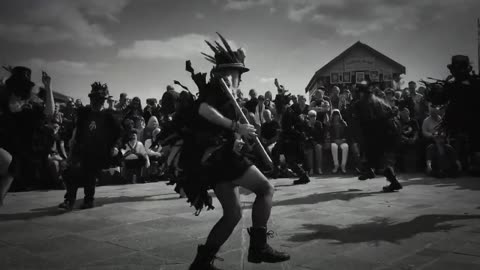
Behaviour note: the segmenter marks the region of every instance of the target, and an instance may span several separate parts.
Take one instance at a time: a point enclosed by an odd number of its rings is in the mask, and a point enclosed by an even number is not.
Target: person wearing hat
[[[365,153],[366,160],[358,180],[365,180],[375,178],[375,174],[374,169],[378,168],[381,164],[382,160],[387,160],[384,171],[384,175],[390,184],[382,188],[384,192],[392,192],[402,189],[402,185],[398,182],[393,168],[394,164],[393,154],[400,136],[398,128],[395,124],[395,118],[392,112],[392,108],[384,101],[374,95],[371,87],[366,81],[362,81],[358,86],[358,91],[360,95],[359,101],[355,103],[353,110],[354,121],[358,121],[361,132],[363,145],[362,149]]]
[[[103,169],[109,168],[110,163],[113,155],[117,155],[118,151],[115,146],[120,137],[121,129],[120,125],[113,115],[113,110],[108,110],[104,109],[105,102],[109,97],[109,93],[107,85],[96,82],[91,85],[91,91],[88,96],[90,99],[90,105],[80,108],[78,111],[72,138],[70,142],[70,153],[67,161],[68,165],[64,175],[64,180],[66,188],[65,200],[58,207],[69,211],[73,209],[75,202],[78,188],[83,185],[85,197],[80,209],[85,209],[94,207],[94,200],[96,179]]]
[[[161,112],[165,118],[166,118],[175,112],[175,104],[176,104],[179,97],[179,93],[175,91],[174,87],[170,85],[167,85],[166,92],[162,95],[161,104]]]
[[[198,113],[192,127],[194,138],[185,138],[184,148],[181,159],[188,159],[188,164],[184,165],[187,179],[180,183],[190,201],[198,211],[202,209],[204,205],[211,207],[211,201],[208,197],[207,189],[213,189],[223,208],[223,216],[215,225],[210,232],[204,245],[200,245],[196,256],[189,270],[212,270],[219,269],[212,264],[216,254],[232,233],[242,217],[242,210],[239,195],[239,187],[246,188],[257,195],[252,210],[252,226],[247,230],[250,235],[250,244],[248,254],[248,261],[254,263],[268,262],[273,263],[289,260],[290,256],[286,253],[275,250],[267,243],[267,239],[270,234],[267,228],[272,206],[272,200],[274,189],[272,185],[257,167],[250,162],[241,152],[243,142],[240,137],[251,138],[256,135],[256,129],[252,125],[239,123],[240,118],[232,96],[239,87],[242,75],[249,70],[244,64],[245,56],[243,49],[233,51],[227,41],[220,35],[224,48],[219,42],[214,45],[207,41],[208,46],[214,51],[214,56],[203,55],[216,66],[211,71],[210,81],[206,83],[206,74],[199,73],[194,74],[190,64],[186,68],[192,73],[192,77],[199,88],[199,96],[196,103]],[[223,79],[229,86],[230,94],[221,85]],[[189,149],[189,155],[185,155],[185,149]]]
[[[51,87],[51,79],[46,72],[42,72],[42,80],[45,90],[45,98],[44,103],[38,103],[38,99],[32,91],[35,85],[31,80],[31,70],[26,67],[18,66],[14,68],[8,67],[3,67],[12,74],[0,88],[0,205],[3,205],[3,200],[11,185],[14,179],[18,185],[23,181],[31,180],[33,178],[30,174],[34,171],[22,167],[28,167],[26,163],[31,162],[30,156],[33,152],[34,145],[32,143],[35,134],[43,128],[46,118],[52,117],[54,111],[53,106],[53,93]],[[27,157],[23,160],[21,157]]]
[[[445,113],[443,117],[441,128],[449,138],[454,139],[456,148],[462,148],[466,149],[466,153],[460,159],[465,163],[464,167],[468,169],[471,173],[480,174],[480,127],[476,123],[480,114],[480,76],[473,74],[471,64],[468,56],[462,55],[454,55],[451,60],[451,64],[448,65],[451,75],[452,80],[447,80],[443,88],[443,92],[439,101],[432,100],[433,105],[445,105]]]

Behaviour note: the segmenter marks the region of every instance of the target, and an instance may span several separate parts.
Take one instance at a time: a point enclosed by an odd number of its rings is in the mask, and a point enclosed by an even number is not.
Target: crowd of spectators
[[[302,135],[302,139],[298,140],[298,147],[302,149],[302,154],[295,159],[310,175],[358,173],[362,162],[362,139],[360,135],[358,123],[354,121],[352,106],[359,97],[354,85],[350,87],[318,87],[308,99],[305,95],[293,95],[276,81],[277,93],[274,99],[271,91],[267,91],[261,96],[252,88],[248,93],[249,98],[245,98],[241,90],[236,91],[236,100],[242,108],[250,123],[256,127],[260,140],[267,152],[272,153],[281,136],[282,128],[282,119],[288,107],[295,111],[298,130]],[[110,97],[106,104],[107,109],[112,110],[117,120],[122,124],[123,132],[120,150],[122,154],[120,159],[113,159],[111,169],[105,171],[98,184],[115,184],[157,181],[169,177],[166,162],[170,149],[157,143],[157,137],[168,122],[173,120],[180,94],[170,84],[160,100],[148,98],[144,108],[139,97],[129,98],[127,93],[120,94],[118,101]],[[425,100],[423,87],[417,88],[416,82],[410,82],[407,88],[395,91],[391,88],[382,89],[372,84],[372,91],[393,108],[397,118],[400,136],[398,147],[396,158],[397,170],[401,172],[423,171],[435,177],[457,176],[462,169],[461,159],[444,134],[438,132],[436,128],[442,120],[442,108],[433,107]],[[21,190],[36,188],[62,188],[62,173],[68,157],[69,141],[72,137],[77,110],[83,106],[81,100],[70,99],[66,104],[55,104],[55,113],[46,127],[49,131],[48,156],[37,177],[22,180],[14,189]],[[288,164],[283,164],[285,176],[293,176]],[[261,162],[252,149],[251,156],[255,162]],[[41,182],[32,185],[32,180]],[[264,164],[257,164],[261,168],[265,168]]]

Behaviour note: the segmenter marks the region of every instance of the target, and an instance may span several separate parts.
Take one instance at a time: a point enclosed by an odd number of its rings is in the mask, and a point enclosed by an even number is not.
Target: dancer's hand
[[[44,71],[42,71],[42,83],[43,83],[45,88],[50,89],[51,83],[51,77]]]
[[[253,125],[247,124],[239,124],[238,131],[239,134],[243,136],[249,137],[253,137],[257,136],[255,127]]]

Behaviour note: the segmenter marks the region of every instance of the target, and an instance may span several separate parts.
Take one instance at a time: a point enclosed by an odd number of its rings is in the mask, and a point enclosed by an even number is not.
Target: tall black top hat
[[[470,65],[470,61],[468,56],[462,55],[454,55],[451,60],[451,64],[448,65],[448,68],[468,68]]]
[[[216,40],[214,45],[208,41],[205,41],[214,53],[213,57],[207,54],[202,53],[209,62],[215,64],[215,70],[232,69],[239,69],[242,73],[250,70],[244,66],[246,65],[244,63],[246,57],[245,52],[242,48],[238,49],[237,51],[233,51],[225,38],[221,34],[217,33],[223,43],[224,47],[219,43]]]
[[[32,89],[35,85],[31,80],[31,71],[28,67],[18,66],[13,68],[9,67],[3,67],[12,74],[5,82],[7,88],[11,90],[16,95],[23,98],[29,98]]]

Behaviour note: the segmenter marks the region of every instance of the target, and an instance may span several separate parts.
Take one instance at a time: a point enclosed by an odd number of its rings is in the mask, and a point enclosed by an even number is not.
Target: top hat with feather
[[[215,65],[215,70],[218,71],[230,69],[238,69],[242,73],[250,71],[246,68],[244,63],[246,58],[245,51],[241,48],[235,51],[230,46],[225,38],[217,32],[223,45],[216,41],[215,41],[213,45],[210,41],[205,41],[214,53],[214,56],[212,56],[202,52],[206,59],[207,60]]]

